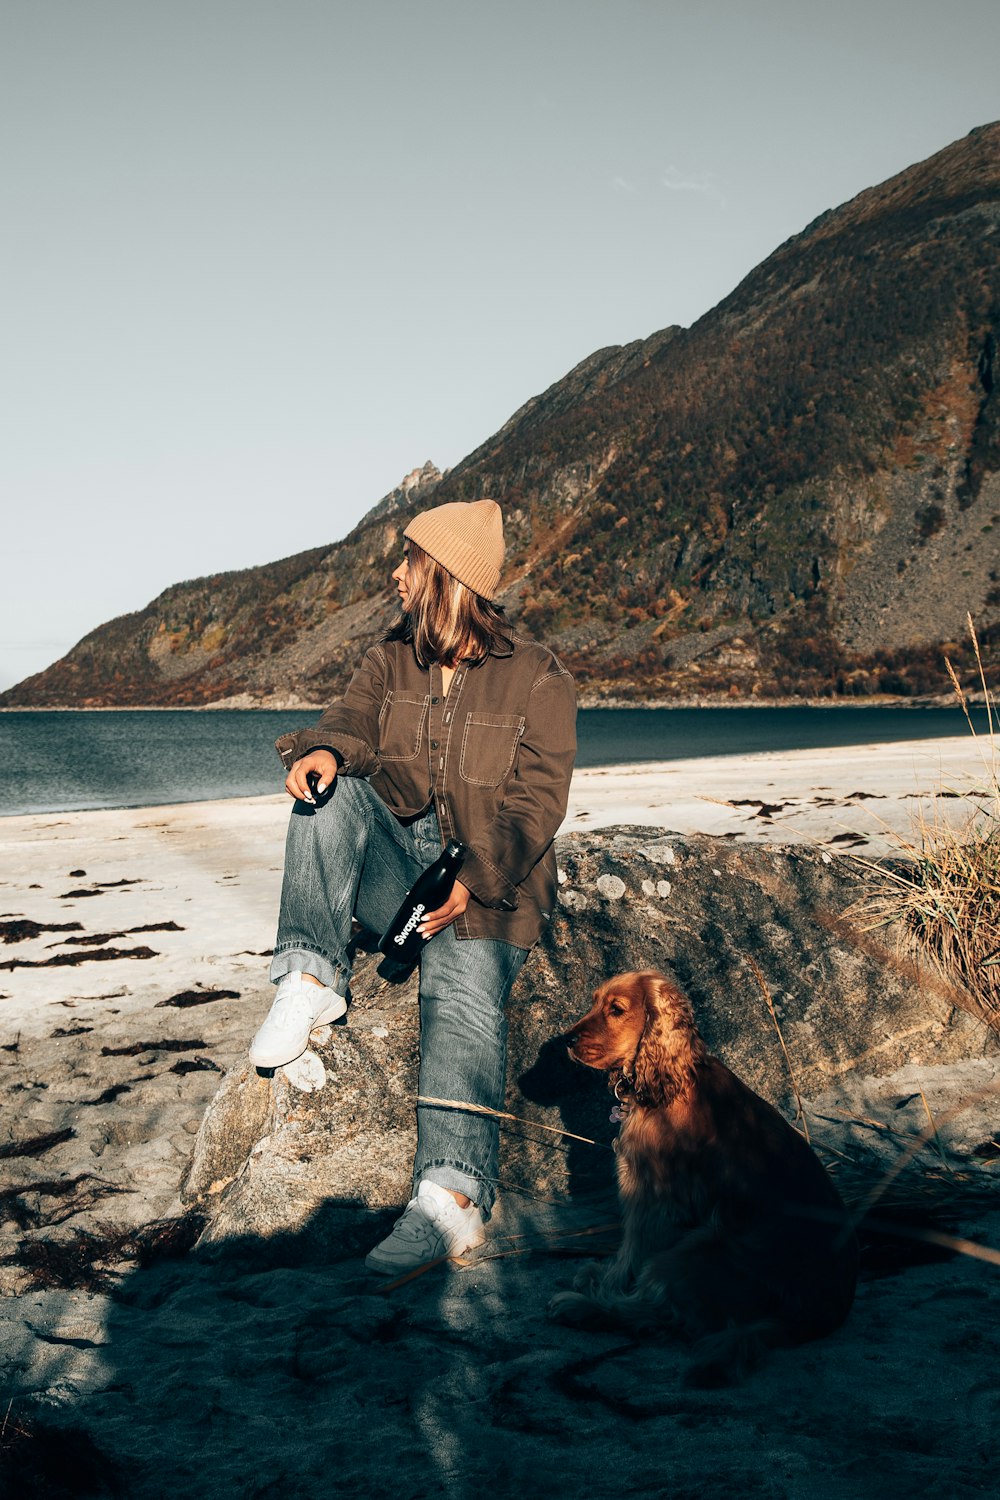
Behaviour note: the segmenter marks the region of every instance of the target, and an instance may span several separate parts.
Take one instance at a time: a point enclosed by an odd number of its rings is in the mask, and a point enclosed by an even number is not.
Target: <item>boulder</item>
[[[626,826],[559,838],[560,902],[553,921],[520,974],[509,1003],[508,1111],[519,1118],[503,1124],[499,1194],[560,1202],[611,1193],[614,1127],[604,1079],[569,1061],[560,1036],[588,1009],[595,986],[619,971],[650,968],[667,972],[688,992],[708,1047],[763,1096],[791,1114],[795,1093],[814,1098],[848,1075],[885,1076],[907,1065],[946,1063],[997,1052],[997,1037],[965,1007],[968,999],[931,968],[865,929],[856,909],[877,874],[863,861],[798,846],[737,845],[731,841]],[[325,1040],[313,1044],[326,1070],[327,1086],[309,1094],[296,1089],[280,1069],[271,1079],[244,1065],[227,1075],[202,1124],[183,1197],[209,1213],[206,1243],[282,1235],[303,1252],[320,1241],[333,1257],[351,1255],[364,1247],[409,1197],[417,1083],[418,1013],[416,980],[387,985],[376,973],[379,954],[358,952],[347,1024],[325,1029]]]

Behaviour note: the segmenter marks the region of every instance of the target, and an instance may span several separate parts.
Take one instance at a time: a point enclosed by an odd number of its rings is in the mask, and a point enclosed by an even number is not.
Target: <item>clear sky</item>
[[[50,663],[87,631],[185,578],[266,561],[339,538],[406,472],[429,458],[447,468],[501,425],[511,412],[594,350],[701,316],[777,245],[817,215],[1000,115],[1000,4],[982,0],[388,0],[0,0],[0,315],[0,492],[3,498],[0,687]]]

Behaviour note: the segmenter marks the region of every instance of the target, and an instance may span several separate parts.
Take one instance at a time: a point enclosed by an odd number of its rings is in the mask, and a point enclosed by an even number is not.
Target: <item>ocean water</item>
[[[272,743],[279,733],[314,721],[309,714],[264,710],[23,711],[0,713],[0,815],[155,805],[279,792],[285,777]],[[592,709],[579,711],[579,767],[807,748],[821,748],[967,734],[964,715],[957,708],[795,707],[773,708]]]

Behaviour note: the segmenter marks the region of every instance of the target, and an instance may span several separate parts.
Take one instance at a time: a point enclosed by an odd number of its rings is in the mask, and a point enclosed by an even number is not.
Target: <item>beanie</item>
[[[405,528],[404,534],[459,581],[477,594],[491,600],[498,586],[504,555],[502,516],[499,505],[493,500],[485,499],[471,502],[449,502],[418,514]]]

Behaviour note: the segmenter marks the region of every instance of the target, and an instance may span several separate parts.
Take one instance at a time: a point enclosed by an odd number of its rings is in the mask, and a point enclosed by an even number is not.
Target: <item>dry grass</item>
[[[1000,1252],[992,1246],[955,1233],[956,1229],[985,1213],[995,1213],[1000,1203],[1000,1184],[980,1170],[912,1161],[900,1172],[886,1169],[872,1157],[833,1150],[828,1144],[819,1153],[842,1197],[860,1241],[862,1271],[867,1274],[892,1274],[912,1264],[960,1254],[1000,1267]]]
[[[913,839],[897,836],[906,863],[868,865],[876,878],[868,894],[852,910],[852,915],[865,930],[895,925],[903,942],[912,942],[952,980],[956,980],[973,998],[975,1010],[994,1027],[1000,1029],[1000,765],[998,761],[998,724],[995,699],[988,688],[976,632],[970,615],[968,622],[987,711],[987,732],[980,735],[973,724],[968,697],[947,657],[947,669],[970,730],[982,750],[985,784],[961,793],[943,787],[919,813]],[[956,824],[953,812],[956,797],[970,810],[964,823]]]

